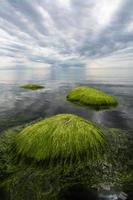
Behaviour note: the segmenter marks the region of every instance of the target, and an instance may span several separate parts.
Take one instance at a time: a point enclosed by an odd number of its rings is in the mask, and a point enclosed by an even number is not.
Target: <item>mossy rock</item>
[[[8,198],[6,199],[15,200],[13,199],[20,200],[29,200],[32,195],[32,200],[43,200],[41,199],[50,200],[59,200],[60,193],[66,188],[66,189],[71,186],[78,182],[85,184],[86,182],[87,187],[91,187],[91,184],[99,181],[96,172],[98,169],[97,163],[93,164],[89,162],[84,162],[77,164],[77,163],[69,165],[66,164],[64,168],[59,162],[57,166],[47,166],[43,164],[45,163],[39,162],[35,162],[29,159],[24,159],[18,156],[15,148],[16,136],[22,131],[24,127],[19,127],[21,128],[10,129],[3,134],[0,138],[0,172],[1,170],[0,177],[0,188],[2,188]],[[101,171],[101,162],[99,162],[99,167]]]
[[[64,163],[79,162],[84,159],[87,160],[96,160],[102,156],[106,146],[106,142],[105,137],[102,131],[99,127],[92,123],[76,115],[70,114],[60,114],[55,116],[42,120],[34,124],[30,125],[25,128],[17,135],[16,140],[16,145],[18,154],[40,161],[42,160],[50,163],[55,162],[60,163],[58,162]]]
[[[100,185],[104,183],[113,186],[117,185],[118,189],[125,186],[125,176],[128,184],[132,181],[132,177],[128,182],[127,179],[128,179],[126,171],[128,167],[132,168],[132,150],[131,145],[128,146],[127,142],[130,143],[127,139],[126,134],[120,130],[114,129],[110,129],[103,127],[99,127],[103,130],[105,138],[109,141],[105,153],[104,158],[93,162],[90,160],[84,160],[78,163],[73,161],[70,166],[67,162],[62,166],[60,162],[55,165],[46,165],[40,161],[36,161],[32,158],[25,158],[25,156],[19,156],[16,150],[16,138],[24,129],[32,126],[34,122],[24,126],[11,129],[3,133],[0,137],[0,187],[7,193],[8,199],[13,200],[28,200],[32,197],[33,200],[63,200],[59,198],[59,197],[63,191],[68,189],[72,187],[78,183],[84,185],[88,188],[99,188]],[[122,173],[122,179],[118,174]]]
[[[77,87],[73,89],[69,92],[67,96],[67,100],[68,100],[72,102],[78,103],[82,105],[90,106],[91,107],[99,110],[100,109],[109,108],[117,105],[118,103],[116,99],[112,96],[100,90],[99,90],[85,86],[80,86],[82,87]]]
[[[29,84],[22,85],[21,88],[33,90],[43,89],[44,87],[44,86],[37,84],[31,83],[27,83]]]

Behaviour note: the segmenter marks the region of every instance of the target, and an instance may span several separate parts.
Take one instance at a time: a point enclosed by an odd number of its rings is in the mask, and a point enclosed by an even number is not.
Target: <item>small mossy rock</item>
[[[22,85],[21,87],[25,89],[35,90],[39,89],[43,89],[44,87],[44,86],[38,84],[30,83],[28,84]]]
[[[40,160],[51,162],[63,163],[70,162],[68,163],[75,162],[79,162],[84,159],[87,160],[91,160],[99,158],[102,155],[106,145],[106,141],[104,135],[99,127],[92,123],[76,115],[70,114],[60,114],[49,118],[28,126],[21,131],[16,137],[16,145],[18,153],[27,157],[33,158],[38,161],[42,161]]]
[[[73,89],[69,92],[67,96],[67,100],[74,102],[78,102],[79,103],[85,105],[97,107],[97,108],[101,106],[101,108],[105,106],[106,109],[106,106],[116,106],[118,104],[116,99],[112,96],[100,90],[99,90],[85,86],[80,86],[82,87],[77,87]]]

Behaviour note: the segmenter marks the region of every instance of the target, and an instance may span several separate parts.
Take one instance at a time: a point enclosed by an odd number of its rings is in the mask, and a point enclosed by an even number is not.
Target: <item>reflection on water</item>
[[[0,83],[6,83],[13,84],[24,83],[28,81],[45,82],[43,83],[50,82],[58,82],[56,83],[63,82],[81,82],[83,83],[87,81],[87,83],[91,83],[106,84],[128,85],[132,85],[133,75],[133,68],[129,67],[121,68],[91,68],[83,66],[73,67],[74,66],[69,67],[57,66],[52,66],[41,68],[18,68],[17,66],[10,69],[8,69],[0,68]]]
[[[74,67],[66,68],[60,67],[56,70],[54,66],[53,68],[36,69],[4,70],[0,70],[0,128],[1,130],[14,125],[21,124],[34,120],[41,117],[46,117],[51,116],[55,114],[62,113],[73,113],[78,114],[86,118],[101,124],[111,127],[126,129],[132,129],[133,109],[133,105],[132,101],[133,95],[132,78],[132,73],[124,70],[120,73],[115,82],[113,77],[110,74],[111,69],[98,69],[90,70],[90,76],[86,69],[81,67],[75,68]],[[87,85],[92,86],[98,89],[101,89],[117,97],[120,105],[115,108],[108,110],[95,111],[91,109],[72,104],[71,102],[66,101],[66,97],[67,93],[71,88],[80,85]],[[36,82],[41,84],[45,86],[45,88],[41,90],[35,91],[29,91],[20,88],[21,85],[28,82]],[[112,73],[116,74],[116,70],[112,70]]]
[[[132,80],[133,76],[132,69],[104,69],[87,69],[84,67],[56,67],[48,67],[37,69],[20,69],[0,70],[0,128],[1,130],[8,127],[34,120],[41,117],[45,117],[60,113],[73,113],[78,114],[86,118],[101,124],[111,127],[126,129],[132,129],[133,109],[132,103],[133,93]],[[66,97],[67,93],[72,87],[84,84],[98,88],[110,93],[118,98],[119,102],[119,106],[110,110],[103,110],[98,112],[78,106],[66,101]],[[28,91],[20,88],[21,85],[28,82],[36,82],[41,84],[45,86],[45,88],[41,90],[35,91]]]
[[[90,79],[95,82],[96,82],[100,83],[98,82],[109,84],[128,85],[132,85],[133,75],[133,68],[129,67],[121,68],[122,67],[114,68],[90,68],[88,67],[86,71],[86,73],[89,80],[89,77],[91,77]]]
[[[79,68],[71,67],[54,67],[40,69],[20,69],[0,70],[0,129],[1,131],[7,128],[35,120],[39,118],[49,117],[50,116],[61,113],[71,113],[80,115],[85,118],[100,124],[105,125],[109,127],[121,128],[129,131],[133,130],[133,126],[132,122],[133,116],[133,86],[132,82],[133,78],[133,70],[131,69],[88,69],[84,67],[77,67]],[[100,89],[113,95],[117,98],[119,102],[118,106],[109,110],[103,110],[97,111],[87,108],[79,106],[67,101],[66,98],[67,93],[71,88],[80,85],[88,85]],[[33,91],[27,90],[20,88],[21,85],[28,82],[35,82],[45,86],[45,88],[41,90]],[[75,199],[80,199],[78,194],[78,197]],[[115,197],[111,199],[115,200]],[[84,196],[86,193],[84,191]],[[76,191],[76,189],[72,192]]]

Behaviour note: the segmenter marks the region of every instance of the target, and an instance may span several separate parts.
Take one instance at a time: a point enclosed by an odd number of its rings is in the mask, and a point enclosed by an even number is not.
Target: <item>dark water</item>
[[[51,67],[49,68],[44,68],[34,69],[30,68],[26,69],[0,69],[0,131],[4,130],[10,127],[25,123],[40,118],[48,117],[60,113],[72,113],[80,115],[88,119],[97,123],[111,127],[120,128],[124,130],[128,130],[132,135],[133,125],[133,68],[119,68],[109,69],[105,68],[99,69],[91,69],[79,67]],[[69,90],[70,89],[75,86],[79,86],[80,85],[86,85],[94,87],[102,90],[116,96],[119,102],[118,106],[109,110],[96,111],[86,108],[78,106],[66,101],[66,95]],[[28,82],[35,82],[41,84],[45,86],[45,88],[41,90],[33,91],[27,90],[20,88],[21,85]],[[106,194],[104,199],[110,199],[115,200],[117,195],[111,194],[112,196],[106,198]]]

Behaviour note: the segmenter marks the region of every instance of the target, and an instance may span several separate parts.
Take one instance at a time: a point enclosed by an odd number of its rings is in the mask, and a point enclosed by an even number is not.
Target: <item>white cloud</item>
[[[123,0],[101,0],[96,2],[93,11],[92,9],[92,14],[94,17],[94,19],[99,26],[103,27],[107,25],[112,21],[115,14],[120,7],[123,1]]]
[[[133,65],[133,43],[131,46],[114,52],[111,54],[101,58],[99,58],[92,60],[87,60],[86,63],[87,68],[110,68],[114,67],[115,69],[115,67],[120,68],[132,67]]]
[[[44,0],[40,1],[36,0],[30,1],[26,0],[20,1],[18,0],[14,1],[6,0],[1,2],[0,11],[0,53],[1,65],[3,66],[21,63],[22,64],[33,62],[50,64],[55,62],[56,63],[68,62],[68,63],[77,61],[83,63],[92,60],[93,66],[105,64],[110,61],[114,65],[121,62],[120,58],[128,63],[133,59],[129,55],[129,48],[132,44],[131,43],[132,39],[131,34],[133,30],[133,26],[131,20],[132,13],[130,12],[126,13],[127,21],[127,28],[122,27],[123,23],[121,19],[122,12],[124,16],[124,3],[128,8],[128,2],[132,2],[129,0],[127,3],[123,0],[85,0],[87,1],[79,0]],[[125,52],[118,52],[126,48]],[[7,57],[7,62],[5,61],[5,57]],[[129,15],[129,20],[127,16],[127,15]]]
[[[125,29],[126,32],[133,33],[133,22],[130,22],[128,25],[126,31]]]

